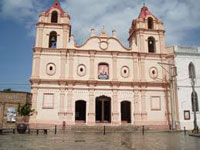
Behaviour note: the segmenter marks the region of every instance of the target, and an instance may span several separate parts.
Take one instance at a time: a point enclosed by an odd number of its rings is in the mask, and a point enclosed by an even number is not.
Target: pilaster
[[[113,107],[112,114],[112,123],[115,124],[119,124],[119,111],[118,107],[119,103],[118,98],[118,90],[113,90],[113,98],[112,103]]]
[[[34,88],[33,88],[31,92],[32,94],[32,109],[36,110],[34,111],[32,116],[30,118],[30,122],[35,122],[37,115],[37,101],[38,93],[38,89]]]
[[[139,92],[138,89],[134,90],[134,123],[136,126],[141,119],[141,114],[139,108],[140,107],[139,100]]]
[[[34,65],[35,65],[34,67],[35,71],[34,69],[34,73],[33,77],[35,78],[39,78],[40,70],[40,60],[41,52],[39,51],[35,51],[34,56],[34,58],[33,58],[35,62]]]
[[[69,79],[72,80],[73,80],[73,74],[74,74],[73,70],[74,56],[74,52],[75,51],[71,50],[69,52]]]
[[[65,123],[69,124],[73,124],[73,117],[72,119],[73,115],[72,107],[73,95],[73,88],[71,87],[68,88],[67,99],[67,105],[66,120],[67,122]]]
[[[133,80],[134,82],[138,82],[139,80],[138,76],[139,78],[138,73],[139,73],[138,62],[138,58],[135,54],[133,57],[133,72],[134,70],[133,75]]]
[[[147,116],[146,105],[146,97],[145,92],[143,89],[141,92],[141,115],[142,121],[143,121],[147,120]]]
[[[161,54],[165,53],[165,38],[163,34],[164,33],[160,33],[159,35],[160,47],[160,52]]]
[[[140,58],[140,62],[141,72],[140,71],[141,77],[141,81],[144,82],[146,78],[145,77],[146,73],[145,75],[145,56],[141,56]]]
[[[65,109],[64,111],[65,107],[64,109],[65,103],[64,99],[65,97],[65,90],[63,89],[61,89],[60,94],[60,100],[59,113],[58,112],[59,116],[59,118],[62,122],[64,120],[64,116],[65,112],[64,114]]]
[[[67,44],[69,40],[69,30],[70,30],[68,26],[65,26],[63,30],[63,48],[67,48]]]
[[[117,53],[113,53],[112,56],[113,70],[113,81],[117,81],[117,71],[118,73],[117,68],[117,56],[118,54]]]
[[[145,44],[144,35],[140,33],[140,52],[145,52],[145,45],[144,47]]]
[[[95,124],[95,101],[94,92],[94,88],[92,87],[93,88],[89,90],[89,105],[88,120],[88,124]]]
[[[65,71],[66,57],[66,53],[65,52],[61,52],[61,62],[60,67],[61,65],[61,70],[60,79],[65,79]]]
[[[90,74],[89,79],[91,80],[95,80],[94,69],[96,67],[94,67],[95,53],[94,52],[90,52]]]
[[[43,47],[43,35],[44,25],[43,24],[39,24],[37,27],[37,31],[36,40],[35,46],[38,47]]]

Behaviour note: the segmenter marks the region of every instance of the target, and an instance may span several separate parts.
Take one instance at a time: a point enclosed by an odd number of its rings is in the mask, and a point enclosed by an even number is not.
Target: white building
[[[194,118],[194,114],[192,106],[193,101],[192,100],[192,92],[191,81],[189,77],[189,65],[194,65],[195,70],[196,72],[196,76],[195,89],[197,96],[197,107],[196,105],[197,113],[197,123],[200,128],[200,103],[198,99],[200,96],[200,70],[199,72],[200,64],[200,48],[194,47],[186,47],[176,46],[174,47],[175,55],[175,61],[177,68],[177,86],[178,102],[179,114],[180,126],[183,130],[185,126],[187,130],[195,129],[194,128],[194,122],[193,124]]]

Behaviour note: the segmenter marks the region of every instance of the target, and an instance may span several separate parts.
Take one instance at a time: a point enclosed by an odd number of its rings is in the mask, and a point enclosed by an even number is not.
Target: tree
[[[18,114],[23,117],[24,120],[25,118],[26,117],[31,116],[33,114],[34,110],[35,109],[31,109],[31,105],[26,103],[27,104],[22,105],[22,107],[19,103],[18,110]]]

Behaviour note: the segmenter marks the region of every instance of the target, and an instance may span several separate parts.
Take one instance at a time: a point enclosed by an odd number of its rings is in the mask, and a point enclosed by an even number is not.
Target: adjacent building
[[[185,126],[188,130],[194,129],[194,122],[193,124],[194,118],[194,103],[196,100],[196,108],[195,108],[197,112],[196,114],[197,118],[197,123],[200,128],[200,104],[199,100],[200,88],[200,71],[199,73],[198,69],[200,66],[200,48],[196,47],[190,47],[176,46],[174,47],[175,55],[175,62],[177,69],[177,88],[178,100],[179,116],[180,126],[183,130]],[[195,98],[193,98],[192,92],[191,80],[189,77],[189,67],[193,67],[195,70],[196,75],[195,84]]]
[[[18,122],[22,121],[22,119],[21,117],[17,115],[17,110],[19,105],[22,105],[26,103],[31,104],[31,93],[24,92],[12,91],[0,91],[0,128],[12,128],[16,126],[16,122]]]
[[[33,50],[33,63],[31,80],[32,108],[36,110],[30,121],[30,125],[43,126],[65,123],[69,125],[81,124],[92,125],[104,124],[119,125],[127,123],[135,126],[145,125],[154,128],[169,128],[172,121],[170,96],[169,95],[169,76],[168,71],[170,67],[166,65],[163,69],[160,64],[165,64],[173,61],[173,52],[169,49],[165,48],[165,36],[164,23],[151,13],[146,6],[143,6],[139,15],[130,25],[129,36],[129,47],[124,46],[117,37],[117,33],[114,29],[110,38],[103,28],[100,33],[96,35],[94,29],[91,29],[90,37],[81,45],[77,45],[72,34],[69,14],[63,11],[58,1],[56,0],[50,8],[40,14],[37,26],[37,30],[35,46]]]

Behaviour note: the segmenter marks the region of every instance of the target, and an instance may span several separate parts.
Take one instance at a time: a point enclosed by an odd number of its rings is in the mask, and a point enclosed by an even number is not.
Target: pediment
[[[81,45],[80,46],[76,45],[74,45],[74,48],[80,50],[88,50],[105,51],[123,51],[128,52],[126,51],[131,51],[131,48],[128,48],[123,45],[117,38],[113,37],[103,37],[93,36],[95,37],[91,37]]]

